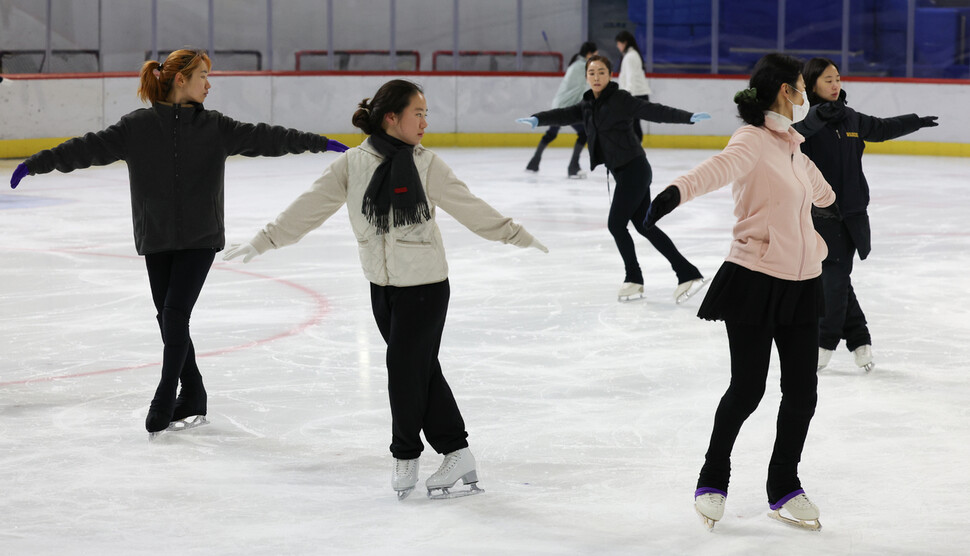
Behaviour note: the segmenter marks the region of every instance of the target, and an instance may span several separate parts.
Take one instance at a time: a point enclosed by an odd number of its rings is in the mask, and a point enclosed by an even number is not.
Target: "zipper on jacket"
[[[181,236],[182,230],[181,213],[181,209],[179,165],[179,152],[180,104],[173,105],[175,111],[174,118],[173,140],[174,162],[174,196],[176,213],[175,214],[175,221],[176,245],[182,245]]]
[[[802,248],[796,280],[801,280],[807,251],[807,244],[803,228],[799,218],[799,233],[801,237]],[[801,180],[797,178],[797,172],[795,172],[794,157],[794,152],[791,155],[793,175],[795,176],[799,184],[802,184]],[[802,200],[803,205],[806,197],[805,189],[803,186],[802,191],[803,193]]]

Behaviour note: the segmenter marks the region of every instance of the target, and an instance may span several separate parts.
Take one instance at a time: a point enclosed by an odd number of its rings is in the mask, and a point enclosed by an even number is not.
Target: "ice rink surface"
[[[208,391],[210,425],[148,442],[143,422],[159,375],[161,346],[143,260],[134,253],[126,165],[27,177],[15,192],[5,185],[18,161],[0,161],[4,183],[0,208],[0,554],[116,554],[813,554],[931,555],[966,553],[970,408],[970,230],[970,159],[867,155],[864,163],[872,191],[873,252],[853,273],[854,285],[871,324],[876,367],[869,375],[859,370],[843,345],[820,376],[819,402],[799,471],[804,487],[821,510],[822,532],[809,533],[769,520],[764,484],[779,400],[777,361],[773,361],[766,396],[737,439],[726,516],[709,534],[694,513],[692,496],[717,404],[730,378],[724,325],[695,318],[700,296],[678,306],[672,300],[675,275],[642,236],[634,236],[645,277],[645,301],[622,304],[615,299],[624,269],[606,225],[610,193],[602,167],[582,181],[566,180],[568,149],[548,149],[538,176],[523,171],[532,149],[435,149],[477,195],[523,224],[549,247],[550,253],[487,242],[438,211],[451,269],[452,298],[440,358],[465,418],[485,495],[435,502],[424,497],[423,482],[442,460],[428,447],[422,457],[419,490],[400,503],[390,488],[390,424],[382,339],[376,329],[345,208],[295,246],[267,253],[246,265],[217,260],[193,315],[192,332]],[[229,242],[246,240],[311,184],[335,154],[229,160],[226,181],[226,222]],[[727,252],[733,220],[729,186],[676,209],[660,225],[704,275],[712,278]],[[650,150],[655,193],[713,151]]]

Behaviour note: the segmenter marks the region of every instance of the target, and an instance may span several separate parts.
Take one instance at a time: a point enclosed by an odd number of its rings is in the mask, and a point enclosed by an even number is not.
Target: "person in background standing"
[[[628,31],[624,30],[617,34],[615,38],[617,48],[622,55],[618,78],[619,88],[642,100],[649,101],[651,90],[645,75],[645,69],[641,53],[634,36]],[[638,142],[642,145],[643,132],[639,120],[634,120],[633,126]]]

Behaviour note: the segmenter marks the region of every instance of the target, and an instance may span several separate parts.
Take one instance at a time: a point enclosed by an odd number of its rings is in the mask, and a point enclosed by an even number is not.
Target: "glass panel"
[[[712,13],[710,0],[654,0],[654,71],[660,73],[706,73],[711,71],[711,31]],[[646,36],[645,25],[645,2],[630,2],[630,19],[637,23],[635,34],[638,44],[644,45]],[[725,9],[722,7],[720,12],[723,20]]]
[[[410,1],[398,0],[396,11],[397,28],[396,37],[398,54],[397,65],[400,70],[412,71],[419,61],[421,71],[431,71],[433,53],[438,50],[451,51],[453,47],[453,14],[454,4],[453,0],[425,0],[419,3]],[[438,70],[451,71],[450,58],[448,66]],[[465,6],[460,6],[460,15]]]

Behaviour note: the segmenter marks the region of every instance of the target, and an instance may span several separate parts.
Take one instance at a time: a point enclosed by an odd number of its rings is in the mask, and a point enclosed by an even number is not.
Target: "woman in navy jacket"
[[[871,339],[866,320],[851,283],[851,273],[856,250],[863,261],[871,251],[870,227],[867,211],[870,195],[861,160],[866,142],[880,142],[894,139],[921,129],[938,125],[935,116],[918,117],[915,113],[888,118],[879,118],[860,113],[847,106],[845,93],[842,89],[838,66],[827,58],[814,58],[805,64],[803,72],[812,109],[806,118],[793,127],[807,139],[800,148],[815,163],[835,192],[842,219],[815,218],[815,228],[827,243],[829,256],[824,260],[822,277],[825,297],[825,313],[819,321],[819,369],[824,368],[841,340],[845,339],[847,348],[853,352],[856,364],[868,371],[873,367]]]
[[[164,347],[160,381],[146,417],[146,428],[151,435],[167,428],[174,421],[207,414],[207,398],[189,332],[189,319],[216,253],[224,248],[224,162],[229,155],[278,156],[290,153],[344,151],[346,147],[323,136],[265,124],[241,123],[201,105],[210,87],[207,77],[212,64],[205,51],[183,49],[171,53],[163,63],[148,60],[141,69],[139,96],[153,106],[126,114],[119,122],[99,132],[87,134],[31,156],[14,171],[10,185],[15,189],[23,177],[57,170],[63,172],[125,160],[129,170],[134,239],[138,254],[144,256]],[[176,397],[180,380],[183,387]]]
[[[617,296],[621,301],[642,297],[644,279],[637,258],[633,241],[627,227],[630,222],[670,263],[677,276],[678,284],[673,295],[678,304],[700,289],[704,282],[700,271],[678,251],[668,236],[656,227],[649,229],[643,228],[643,220],[650,203],[649,187],[652,179],[652,171],[634,131],[634,126],[640,119],[663,123],[691,124],[711,117],[705,113],[693,113],[636,98],[611,81],[611,62],[606,58],[595,54],[586,61],[586,77],[591,89],[585,93],[581,102],[573,106],[541,112],[517,121],[533,125],[565,126],[582,123],[587,133],[591,170],[603,163],[617,180],[609,215],[608,226],[624,262],[625,277]]]

